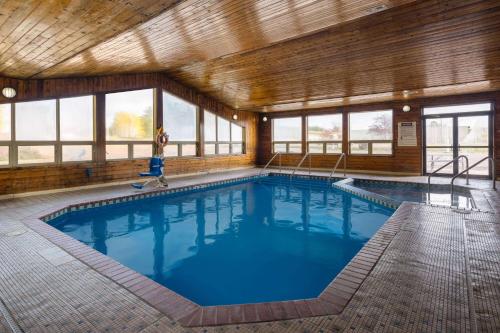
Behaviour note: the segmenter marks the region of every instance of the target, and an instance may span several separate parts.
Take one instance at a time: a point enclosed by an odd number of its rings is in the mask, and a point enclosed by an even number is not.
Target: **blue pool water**
[[[297,180],[289,181],[288,177],[272,176],[196,192],[180,193],[70,213],[49,222],[56,228],[201,305],[225,305],[310,298],[318,296],[321,292],[392,214],[392,210],[331,188],[326,182]]]

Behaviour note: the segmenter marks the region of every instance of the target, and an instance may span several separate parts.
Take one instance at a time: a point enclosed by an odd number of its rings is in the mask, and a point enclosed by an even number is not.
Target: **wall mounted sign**
[[[398,146],[417,146],[416,122],[398,122]]]

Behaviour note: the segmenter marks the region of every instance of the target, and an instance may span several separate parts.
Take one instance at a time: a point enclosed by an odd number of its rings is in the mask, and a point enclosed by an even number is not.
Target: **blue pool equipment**
[[[139,173],[139,177],[152,177],[152,178],[143,183],[133,183],[132,186],[137,189],[143,189],[147,185],[152,182],[156,182],[156,187],[168,186],[165,178],[163,174],[164,166],[163,161],[161,157],[155,156],[150,159],[149,168],[149,172],[143,172]]]

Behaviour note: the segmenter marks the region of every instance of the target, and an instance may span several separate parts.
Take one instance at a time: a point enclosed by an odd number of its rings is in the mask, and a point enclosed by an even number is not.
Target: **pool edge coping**
[[[113,198],[51,208],[33,215],[25,223],[29,227],[91,268],[124,288],[162,313],[175,320],[185,327],[211,326],[294,319],[319,316],[340,314],[376,265],[411,210],[413,203],[402,203],[396,210],[342,270],[316,298],[286,301],[216,306],[201,306],[143,275],[54,228],[46,222],[61,215],[75,210],[79,207],[83,209],[98,207],[95,203],[115,204],[194,189],[198,189],[230,183],[235,183],[268,175],[268,174],[243,177],[229,178],[225,180],[158,190]],[[313,176],[312,178],[322,179],[327,177]],[[374,198],[363,198],[374,202]],[[310,178],[307,176],[299,176],[299,178]]]

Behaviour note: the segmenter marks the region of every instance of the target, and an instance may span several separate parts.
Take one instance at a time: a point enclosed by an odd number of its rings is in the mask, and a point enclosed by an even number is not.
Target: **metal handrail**
[[[469,171],[468,173],[469,167],[469,161],[467,156],[463,155],[460,155],[448,162],[436,170],[431,173],[428,177],[428,195],[430,198],[430,191],[431,185],[430,180],[433,175],[447,166],[461,158],[464,158],[466,161],[466,169],[463,171],[467,171],[466,184],[469,185]]]
[[[491,164],[492,174],[492,187],[495,191],[496,189],[496,167],[495,162],[493,158],[489,156],[487,156],[466,169],[460,172],[455,176],[452,178],[451,183],[451,197],[453,200],[454,188],[454,182],[457,177],[461,175],[465,172],[467,172],[471,169],[475,167],[484,161],[488,159]]]
[[[259,176],[262,175],[262,174],[265,170],[271,163],[275,158],[275,157],[279,155],[279,169],[281,174],[282,168],[281,157],[282,153],[280,152],[276,152],[271,158],[265,166],[259,173]]]
[[[307,152],[303,157],[299,163],[295,168],[290,176],[290,178],[294,175],[297,170],[302,164],[309,155],[309,176],[311,173],[311,153]]]
[[[345,153],[341,153],[339,158],[336,163],[333,169],[328,178],[328,180],[330,180],[334,174],[336,170],[342,159],[344,160],[344,178],[346,175],[346,155]]]

